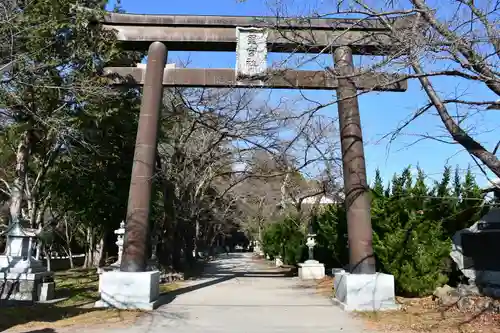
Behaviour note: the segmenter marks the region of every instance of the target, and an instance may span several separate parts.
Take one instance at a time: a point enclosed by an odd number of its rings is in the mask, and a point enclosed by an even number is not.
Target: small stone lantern
[[[117,241],[114,243],[117,245],[118,249],[118,258],[116,262],[111,265],[113,267],[120,267],[123,253],[124,238],[125,230],[125,223],[123,220],[120,224],[119,228],[114,231],[114,232],[117,236]]]
[[[321,279],[325,277],[325,268],[323,264],[316,260],[314,260],[314,248],[316,244],[315,239],[316,235],[310,223],[308,230],[306,245],[308,248],[308,253],[309,259],[304,262],[299,264],[299,277],[303,280],[312,280]]]
[[[306,245],[308,248],[308,253],[309,257],[307,262],[311,261],[316,262],[318,262],[314,260],[314,248],[316,244],[315,239],[316,235],[313,230],[311,223],[309,226],[309,229],[307,237]]]
[[[118,257],[116,261],[108,266],[104,267],[99,267],[97,270],[98,274],[102,274],[103,272],[110,271],[119,271],[120,269],[123,252],[124,237],[125,231],[125,223],[123,220],[120,224],[119,228],[114,231],[114,234],[117,235],[117,241],[114,243],[117,245],[118,249]]]

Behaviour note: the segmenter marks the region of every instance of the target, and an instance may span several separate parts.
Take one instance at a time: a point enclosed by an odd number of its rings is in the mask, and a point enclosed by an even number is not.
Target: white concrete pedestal
[[[344,311],[372,311],[395,310],[400,309],[395,300],[395,289],[394,276],[380,273],[372,274],[362,274],[336,273],[334,282],[335,296],[333,299],[334,304],[339,305]]]
[[[275,258],[275,265],[276,267],[280,267],[284,264],[283,261],[281,257],[277,257],[279,258]]]
[[[95,307],[111,307],[121,309],[129,309],[152,310],[154,309],[159,297],[160,271],[137,272],[103,271],[99,277],[99,290],[101,299],[95,303]]]
[[[314,280],[323,279],[325,276],[325,269],[324,264],[317,262],[319,261],[313,260],[308,260],[303,263],[298,263],[299,267],[298,272],[299,278],[303,280]]]

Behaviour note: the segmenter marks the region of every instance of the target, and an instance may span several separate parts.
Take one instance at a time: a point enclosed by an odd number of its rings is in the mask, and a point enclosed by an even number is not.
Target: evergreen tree
[[[420,168],[415,183],[412,187],[412,178],[408,166],[399,177],[397,174],[393,177],[392,192],[383,211],[375,211],[372,217],[374,228],[373,245],[380,269],[395,276],[397,290],[400,294],[413,295],[424,295],[429,293],[447,280],[447,276],[443,273],[443,261],[449,254],[450,242],[444,235],[439,221],[427,219],[424,212],[426,197],[428,191],[424,181],[426,177]],[[375,202],[374,207],[379,206]]]
[[[315,248],[315,258],[329,267],[341,267],[349,262],[349,255],[347,246],[347,225],[346,214],[344,205],[332,204],[313,217],[313,223],[314,229],[317,234],[317,245]]]
[[[10,160],[9,156],[15,156],[14,163],[8,165],[9,170],[0,175],[10,190],[10,218],[15,221],[26,220],[33,226],[46,227],[45,214],[49,206],[53,216],[63,216],[71,210],[78,213],[73,215],[81,224],[82,229],[88,228],[89,237],[99,237],[103,230],[115,228],[125,214],[124,207],[128,190],[138,106],[138,89],[129,87],[116,88],[110,85],[110,81],[102,76],[104,65],[130,65],[140,61],[142,54],[120,51],[113,32],[105,30],[95,22],[104,16],[106,1],[88,0],[43,0],[39,1],[11,1],[9,20],[0,21],[0,35],[5,43],[0,48],[0,66],[10,62],[11,70],[3,73],[0,82],[1,143],[6,143],[0,154]],[[91,241],[92,247],[99,241]]]

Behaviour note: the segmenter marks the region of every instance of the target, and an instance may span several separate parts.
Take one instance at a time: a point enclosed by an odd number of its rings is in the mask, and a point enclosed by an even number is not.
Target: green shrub
[[[317,245],[314,249],[314,258],[322,263],[324,263],[326,267],[336,267],[336,268],[344,266],[349,261],[347,243],[347,226],[344,205],[331,204],[320,210],[313,218],[313,227],[317,236],[316,237],[316,241]]]
[[[373,247],[381,271],[394,275],[396,286],[396,290],[400,295],[413,296],[423,296],[432,293],[436,287],[440,286],[447,282],[448,278],[444,271],[445,260],[449,255],[451,247],[451,241],[445,237],[440,222],[427,220],[413,211],[409,216],[392,214],[384,222],[384,227],[380,226],[379,232],[373,234]]]
[[[273,259],[279,256],[281,256],[285,264],[294,265],[301,261],[304,255],[305,239],[305,235],[301,232],[300,225],[297,220],[297,218],[293,216],[289,216],[283,220],[269,225],[264,231],[263,236],[263,251]]]
[[[382,181],[378,172],[373,189],[372,211],[373,239],[373,246],[379,269],[383,272],[394,275],[397,293],[409,296],[422,296],[432,293],[435,288],[447,282],[448,278],[444,272],[445,259],[449,256],[451,245],[450,240],[445,234],[440,221],[431,218],[426,214],[429,192],[425,183],[425,176],[420,169],[415,183],[413,185],[410,168],[406,168],[401,175],[395,175],[392,181],[391,190],[387,190],[382,193]]]
[[[450,237],[458,230],[471,225],[487,211],[488,207],[484,203],[480,189],[477,185],[471,172],[466,173],[463,182],[457,171],[452,182],[450,167],[445,168],[441,181],[436,182],[429,190],[424,172],[419,169],[417,177],[413,180],[409,166],[399,175],[395,175],[385,189],[378,170],[372,189],[371,211],[373,232],[373,245],[378,271],[394,275],[397,294],[409,296],[422,296],[430,294],[438,287],[448,282],[449,278],[455,279],[448,266],[451,243]],[[347,231],[346,213],[344,205],[332,204],[321,209],[312,219],[316,236],[315,258],[329,267],[341,267],[348,264]],[[305,245],[305,237],[295,217],[288,217],[282,221],[269,225],[263,235],[263,250],[273,258],[280,255],[286,264],[295,264],[306,258],[307,252]]]

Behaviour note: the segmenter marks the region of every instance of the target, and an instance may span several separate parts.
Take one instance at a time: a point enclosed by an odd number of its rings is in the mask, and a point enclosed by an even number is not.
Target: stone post
[[[394,276],[376,272],[375,262],[372,245],[372,231],[370,209],[370,194],[367,182],[363,142],[356,86],[353,78],[356,74],[353,65],[352,51],[348,46],[336,48],[334,55],[335,68],[338,79],[337,97],[341,142],[345,197],[348,231],[348,240],[350,259],[350,274],[338,269],[335,274],[334,284],[335,296],[333,301],[347,311],[376,311],[399,308],[395,300],[395,291]]]

